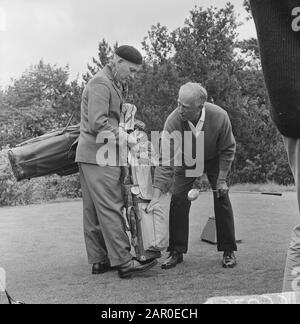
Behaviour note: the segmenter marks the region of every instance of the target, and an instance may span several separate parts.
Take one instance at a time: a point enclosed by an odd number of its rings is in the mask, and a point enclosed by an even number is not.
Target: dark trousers
[[[188,249],[189,227],[189,215],[191,204],[187,197],[189,192],[192,188],[196,178],[186,178],[183,170],[177,171],[175,173],[174,193],[172,196],[170,208],[170,225],[169,223],[170,238],[168,252],[176,251],[180,253],[187,253]],[[214,193],[214,206],[216,222],[218,247],[218,251],[237,251],[235,235],[234,219],[232,207],[228,194],[224,197],[218,199],[216,193]],[[205,171],[212,188],[214,191],[216,188],[219,172],[219,161],[214,161],[205,165]]]

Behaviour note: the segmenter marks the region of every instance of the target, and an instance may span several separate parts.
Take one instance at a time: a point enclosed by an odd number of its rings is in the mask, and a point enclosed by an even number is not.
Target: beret
[[[118,47],[115,52],[115,54],[124,59],[132,63],[140,65],[142,64],[143,59],[141,54],[138,50],[131,46],[127,45],[123,45],[123,46]]]

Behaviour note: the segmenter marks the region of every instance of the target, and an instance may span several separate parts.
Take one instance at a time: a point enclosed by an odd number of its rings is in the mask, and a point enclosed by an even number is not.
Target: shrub
[[[62,177],[55,175],[17,182],[14,177],[7,157],[7,151],[0,151],[0,206],[8,206],[25,205],[45,202],[57,199],[72,199],[81,197],[81,188],[78,174]]]

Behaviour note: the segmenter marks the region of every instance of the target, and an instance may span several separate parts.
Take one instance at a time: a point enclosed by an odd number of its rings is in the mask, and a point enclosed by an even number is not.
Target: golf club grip
[[[267,195],[280,196],[280,197],[284,194],[280,193],[265,192],[260,193],[263,195]]]

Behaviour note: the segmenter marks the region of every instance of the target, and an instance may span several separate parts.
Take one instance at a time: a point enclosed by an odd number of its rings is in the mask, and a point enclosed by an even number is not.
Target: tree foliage
[[[288,164],[282,140],[270,117],[270,107],[259,58],[258,42],[254,38],[241,42],[237,40],[237,29],[239,25],[232,5],[228,3],[223,9],[212,8],[206,9],[195,7],[190,13],[183,26],[171,32],[166,27],[159,24],[153,26],[144,41],[143,45],[146,55],[144,68],[137,81],[135,88],[137,95],[136,102],[139,106],[140,113],[150,125],[151,129],[161,128],[166,116],[176,107],[177,93],[180,85],[186,81],[200,82],[207,88],[209,95],[209,100],[225,109],[230,116],[237,141],[238,149],[231,178],[232,182],[258,182],[275,181],[286,184],[293,182],[292,177]],[[245,2],[246,8],[250,14],[249,3]]]
[[[200,82],[207,88],[210,101],[220,106],[227,111],[231,119],[238,148],[231,178],[231,182],[259,182],[274,181],[285,184],[293,182],[282,140],[270,117],[270,107],[259,58],[258,42],[254,38],[241,41],[237,40],[239,23],[232,4],[228,3],[221,9],[212,7],[208,8],[194,7],[182,26],[174,30],[170,30],[159,23],[151,27],[142,44],[145,59],[142,69],[130,88],[130,94],[127,100],[138,106],[138,117],[145,121],[149,130],[161,130],[168,115],[176,108],[178,92],[181,85],[187,81]],[[22,139],[35,136],[65,123],[72,111],[79,112],[82,85],[75,81],[68,83],[68,67],[59,68],[45,64],[41,61],[38,65],[32,67],[6,91],[0,95],[0,118],[1,128],[0,141],[5,144],[14,144]],[[98,47],[98,54],[87,67],[87,72],[83,77],[86,83],[100,69],[107,64],[117,44],[111,46],[103,38]],[[249,1],[244,1],[244,7],[251,16]],[[4,125],[3,121],[6,117],[10,121]]]
[[[64,68],[60,68],[46,64],[41,60],[38,64],[30,67],[20,78],[15,80],[2,95],[0,110],[0,124],[1,128],[0,139],[0,146],[14,145],[27,139],[41,135],[50,130],[64,126],[74,111],[75,115],[74,120],[79,120],[80,112],[80,106],[82,87],[76,80],[68,83],[69,73],[68,65]]]
[[[118,46],[117,42],[112,48],[104,39],[99,43],[98,48],[98,58],[92,58],[92,64],[88,64],[87,67],[88,70],[83,76],[84,81],[87,83],[90,79],[93,76],[108,63],[114,51]]]

